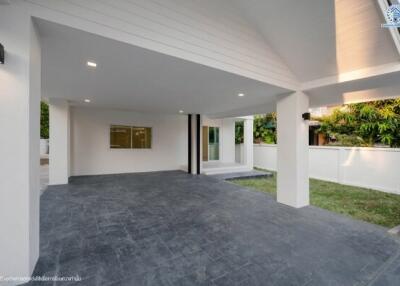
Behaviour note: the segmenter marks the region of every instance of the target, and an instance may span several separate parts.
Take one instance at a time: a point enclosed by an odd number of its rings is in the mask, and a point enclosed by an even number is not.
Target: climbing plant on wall
[[[41,108],[40,127],[40,135],[42,139],[48,139],[49,137],[49,109],[48,104],[42,101],[41,104],[40,108]]]
[[[354,146],[373,146],[377,144],[382,144],[394,147],[400,147],[400,99],[385,100],[362,103],[350,104],[337,108],[331,114],[320,119],[321,125],[319,131],[327,136],[331,145]]]

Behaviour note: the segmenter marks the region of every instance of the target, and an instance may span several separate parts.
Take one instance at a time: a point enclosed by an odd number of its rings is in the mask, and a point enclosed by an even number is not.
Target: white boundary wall
[[[343,184],[374,189],[386,192],[400,194],[400,176],[399,172],[400,162],[400,149],[388,148],[371,148],[349,147],[338,147],[310,146],[309,151],[309,177]],[[276,145],[262,144],[254,144],[254,166],[270,170],[276,171],[277,159],[277,150]]]

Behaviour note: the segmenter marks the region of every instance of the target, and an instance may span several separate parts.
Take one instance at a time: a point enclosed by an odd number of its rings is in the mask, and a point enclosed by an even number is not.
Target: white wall
[[[264,144],[254,144],[254,165],[255,167],[264,168],[268,170],[276,171],[277,169],[277,147],[274,143],[274,145]]]
[[[369,148],[310,146],[309,151],[309,167],[310,177],[339,183],[343,184],[375,189],[387,192],[400,194],[400,178],[398,170],[400,163],[400,149],[386,148]],[[254,144],[254,166],[276,171],[277,156],[276,145]]]
[[[203,116],[203,123],[202,121],[203,126],[215,127],[219,127],[220,137],[220,144],[219,149],[220,159],[219,161],[226,163],[231,163],[235,162],[235,118],[213,119],[208,118],[205,116]]]
[[[77,107],[71,107],[71,175],[88,175],[122,173],[170,170],[180,169],[187,164],[187,115],[173,115],[143,114],[125,111],[105,110],[91,108]],[[110,143],[109,132],[110,125],[123,125],[147,127],[152,127],[152,149],[110,149],[109,144]]]
[[[222,1],[205,0],[201,1],[189,0],[134,0],[130,1],[114,0],[97,1],[93,0],[29,0],[26,5],[30,6],[34,15],[41,18],[138,46],[223,70],[280,86],[294,88],[297,84],[296,79],[288,68],[269,46],[264,39],[242,16],[229,1]]]
[[[0,276],[30,276],[39,254],[39,198],[40,194],[39,175],[39,140],[40,76],[41,72],[40,47],[35,27],[32,23],[28,12],[18,2],[14,5],[0,5],[0,39],[5,48],[5,64],[0,66],[0,129],[2,133],[0,145]]]
[[[40,110],[41,88],[41,49],[39,35],[35,25],[31,21],[30,28],[30,65],[29,69],[30,75],[29,89],[30,87],[29,102],[29,139],[27,143],[29,147],[29,171],[30,175],[29,210],[29,247],[30,251],[29,266],[29,271],[33,271],[39,256],[40,216]]]
[[[50,146],[49,155],[49,185],[67,184],[70,173],[70,114],[69,105],[67,100],[51,98],[49,101],[49,136],[50,134],[49,142]]]
[[[235,162],[238,163],[242,164],[244,161],[244,148],[243,143],[241,144],[236,144],[235,147]]]

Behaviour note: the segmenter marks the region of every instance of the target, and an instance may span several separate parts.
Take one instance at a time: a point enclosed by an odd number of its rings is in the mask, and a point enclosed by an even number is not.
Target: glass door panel
[[[209,127],[209,135],[208,146],[209,160],[219,160],[219,127]]]

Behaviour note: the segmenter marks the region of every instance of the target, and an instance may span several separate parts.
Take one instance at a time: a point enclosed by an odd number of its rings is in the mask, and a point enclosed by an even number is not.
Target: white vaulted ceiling
[[[303,0],[299,1],[291,0],[268,1],[264,0],[234,0],[235,4],[242,9],[244,15],[257,29],[291,69],[300,80],[304,82],[335,75],[354,70],[381,65],[399,60],[399,55],[388,30],[380,27],[384,20],[382,13],[375,0]]]

